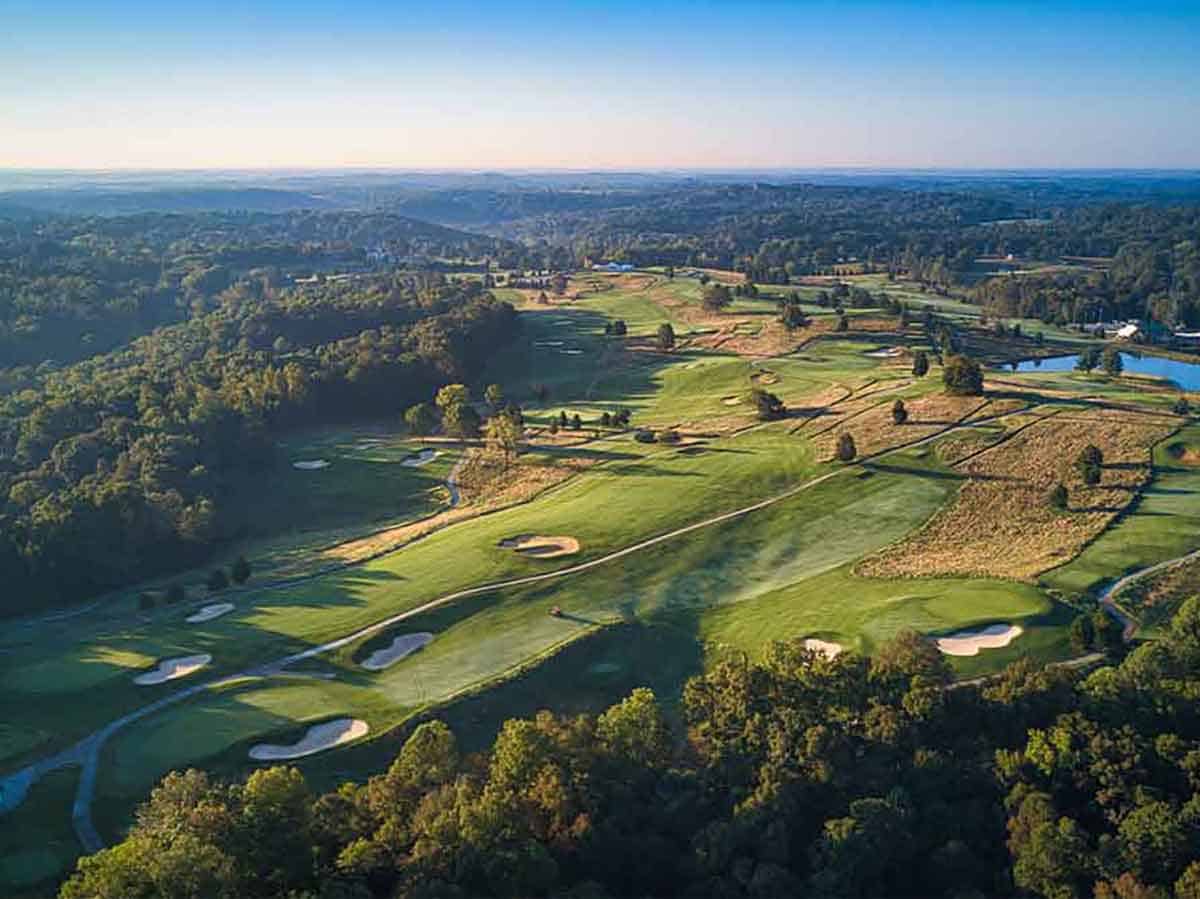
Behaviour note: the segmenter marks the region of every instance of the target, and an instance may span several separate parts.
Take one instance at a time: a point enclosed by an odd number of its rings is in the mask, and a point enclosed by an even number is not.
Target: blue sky
[[[438,2],[106,2],[0,1],[0,167],[149,168],[372,166],[406,168],[948,167],[1200,167],[1200,2],[799,2]]]

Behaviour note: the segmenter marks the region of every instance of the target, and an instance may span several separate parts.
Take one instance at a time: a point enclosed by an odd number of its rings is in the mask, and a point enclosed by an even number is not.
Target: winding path
[[[44,775],[64,767],[79,766],[82,770],[72,812],[73,827],[84,849],[91,854],[105,846],[90,816],[101,752],[106,741],[123,727],[200,693],[240,681],[277,676],[291,665],[327,653],[379,632],[405,620],[457,600],[498,590],[549,581],[577,574],[693,532],[733,520],[782,502],[871,461],[934,442],[956,430],[977,428],[980,424],[1027,412],[1023,409],[953,423],[935,433],[858,458],[854,464],[836,468],[760,501],[680,527],[585,562],[539,574],[512,578],[451,592],[409,610],[388,617],[349,634],[262,665],[185,688],[161,698],[116,719],[57,754],[41,759],[0,780],[0,815],[18,806],[30,789]],[[459,493],[452,483],[461,461],[447,480],[455,504]]]
[[[1120,578],[1108,586],[1100,593],[1099,601],[1109,613],[1123,625],[1123,637],[1126,642],[1130,641],[1136,633],[1138,623],[1117,606],[1115,600],[1117,595],[1131,584],[1146,577],[1200,558],[1200,549],[1135,571]]]

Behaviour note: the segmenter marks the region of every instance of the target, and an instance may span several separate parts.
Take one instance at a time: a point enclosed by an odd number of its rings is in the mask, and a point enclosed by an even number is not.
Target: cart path
[[[937,441],[955,430],[973,428],[982,423],[999,420],[1026,411],[1016,410],[951,424],[937,432],[860,458],[853,463],[800,483],[765,499],[646,539],[592,560],[549,572],[508,579],[451,592],[414,608],[388,617],[344,636],[241,672],[227,675],[170,694],[115,719],[65,750],[37,761],[0,780],[0,816],[20,805],[31,787],[44,775],[64,767],[79,766],[82,771],[72,811],[73,824],[80,842],[88,853],[97,851],[105,845],[91,818],[91,807],[98,772],[100,752],[108,739],[124,727],[161,710],[203,692],[244,680],[276,676],[289,666],[339,648],[377,633],[409,618],[458,600],[497,590],[544,582],[577,574],[693,532],[734,520],[779,503],[875,460]]]

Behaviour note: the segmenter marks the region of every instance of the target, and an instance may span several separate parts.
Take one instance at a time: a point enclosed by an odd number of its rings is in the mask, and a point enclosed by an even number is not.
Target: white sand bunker
[[[544,348],[548,348],[552,347],[555,348],[564,346],[564,341],[558,340],[542,340],[538,341],[535,341],[535,347]]]
[[[134,677],[134,683],[140,685],[154,685],[190,675],[209,664],[213,657],[209,654],[198,654],[190,656],[180,657],[160,661],[155,669]]]
[[[1020,626],[1008,624],[995,624],[977,631],[963,631],[936,640],[937,647],[944,654],[956,656],[976,656],[981,649],[1001,648],[1008,645],[1024,631]]]
[[[902,355],[903,349],[892,347],[894,348],[883,348],[867,352],[863,355],[873,358],[892,358]]]
[[[249,750],[249,756],[253,759],[263,761],[289,760],[308,756],[346,743],[365,736],[369,731],[368,723],[359,719],[341,718],[310,727],[304,737],[295,743],[289,745],[271,744],[257,744]]]
[[[544,559],[560,557],[577,553],[580,549],[580,544],[575,538],[567,536],[547,536],[527,534],[508,538],[499,542],[498,547],[510,549],[522,554]]]
[[[423,449],[418,453],[404,459],[401,464],[407,467],[419,467],[430,463],[441,453],[431,449]]]
[[[737,405],[742,402],[742,398],[739,396],[727,396],[722,399],[723,404],[729,406]]]
[[[293,468],[300,470],[319,470],[329,467],[330,463],[326,460],[312,460],[298,461],[293,463]]]
[[[566,349],[560,350],[560,353],[567,355],[582,355],[584,350],[573,348]]]
[[[844,648],[838,643],[826,641],[815,638],[807,638],[804,642],[805,648],[822,654],[829,659],[833,659],[842,652]]]
[[[236,607],[231,603],[217,603],[205,605],[196,612],[185,619],[186,623],[201,623],[209,621],[219,617],[231,611]]]
[[[397,636],[388,647],[374,651],[362,662],[362,667],[368,670],[377,671],[385,669],[427,645],[434,638],[432,633],[424,632]]]

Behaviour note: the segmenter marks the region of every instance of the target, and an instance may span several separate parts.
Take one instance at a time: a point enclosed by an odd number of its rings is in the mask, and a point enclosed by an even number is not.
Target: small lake
[[[1161,378],[1171,381],[1184,390],[1191,391],[1200,391],[1200,364],[1184,362],[1161,357],[1148,355],[1140,356],[1123,352],[1121,355],[1125,373],[1137,374]],[[1073,371],[1079,355],[1069,355],[1036,360],[1024,360],[1019,363],[1016,370],[1020,372],[1054,372]],[[1012,366],[1001,366],[1006,369]]]

